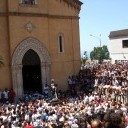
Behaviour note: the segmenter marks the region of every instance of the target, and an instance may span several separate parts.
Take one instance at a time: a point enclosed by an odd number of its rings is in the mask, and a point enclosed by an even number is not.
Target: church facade
[[[67,79],[69,75],[77,74],[80,69],[80,48],[79,25],[79,15],[82,3],[78,0],[12,0],[2,0],[0,6],[0,54],[3,58],[4,64],[0,69],[0,87],[3,91],[4,88],[13,88],[19,97],[23,95],[24,91],[30,90],[33,91],[43,91],[43,86],[46,84],[50,85],[51,79],[54,79],[56,84],[58,84],[58,88],[63,90],[67,89]]]

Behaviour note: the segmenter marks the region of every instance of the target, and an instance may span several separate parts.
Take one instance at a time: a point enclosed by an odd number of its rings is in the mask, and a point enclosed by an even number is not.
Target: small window
[[[20,0],[20,4],[27,5],[36,5],[37,3],[37,1],[35,0]]]
[[[58,37],[58,46],[59,52],[64,52],[64,38],[62,34],[61,33]]]
[[[128,40],[123,40],[122,43],[122,47],[124,48],[128,48]]]

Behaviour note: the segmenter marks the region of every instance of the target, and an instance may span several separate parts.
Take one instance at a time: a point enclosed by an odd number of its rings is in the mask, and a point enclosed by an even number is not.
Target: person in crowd
[[[67,81],[70,92],[72,89],[72,80],[71,76],[69,76]]]
[[[48,98],[49,96],[50,88],[49,87],[47,83],[46,83],[44,87],[44,92],[45,96],[43,97]]]
[[[10,103],[14,103],[14,102],[16,95],[15,91],[11,88],[8,93],[8,98]]]
[[[51,81],[51,89],[52,99],[58,99],[57,92],[57,85],[54,80],[53,78]]]
[[[8,100],[8,92],[9,92],[7,88],[5,88],[5,89],[2,93],[2,98],[4,103],[8,102],[9,98]]]
[[[30,124],[32,123],[29,121],[28,121],[25,127],[26,128],[34,128],[34,126]]]

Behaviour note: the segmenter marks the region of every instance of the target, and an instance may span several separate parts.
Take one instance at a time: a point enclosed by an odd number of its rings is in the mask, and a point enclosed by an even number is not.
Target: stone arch
[[[42,87],[43,90],[43,85],[47,83],[50,84],[50,71],[51,59],[49,55],[48,51],[44,45],[38,40],[34,38],[30,37],[28,38],[27,38],[22,41],[21,42],[16,48],[13,54],[11,64],[12,74],[12,78],[13,88],[17,94],[18,97],[22,97],[23,95],[23,86],[22,69],[22,65],[23,67],[22,62],[23,58],[26,52],[31,49],[35,51],[38,55],[40,59],[41,71]]]

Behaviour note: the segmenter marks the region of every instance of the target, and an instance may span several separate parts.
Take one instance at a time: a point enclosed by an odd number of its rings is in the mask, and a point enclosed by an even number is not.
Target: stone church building
[[[69,75],[77,74],[80,69],[80,48],[79,25],[79,15],[82,3],[78,0],[1,0],[0,3],[0,54],[3,58],[4,64],[0,69],[0,89],[2,90],[6,88],[13,88],[19,97],[23,95],[24,91],[30,90],[35,91],[43,92],[43,87],[46,83],[50,85],[52,77],[58,85],[58,89],[66,90],[68,86],[67,85],[67,79]]]

